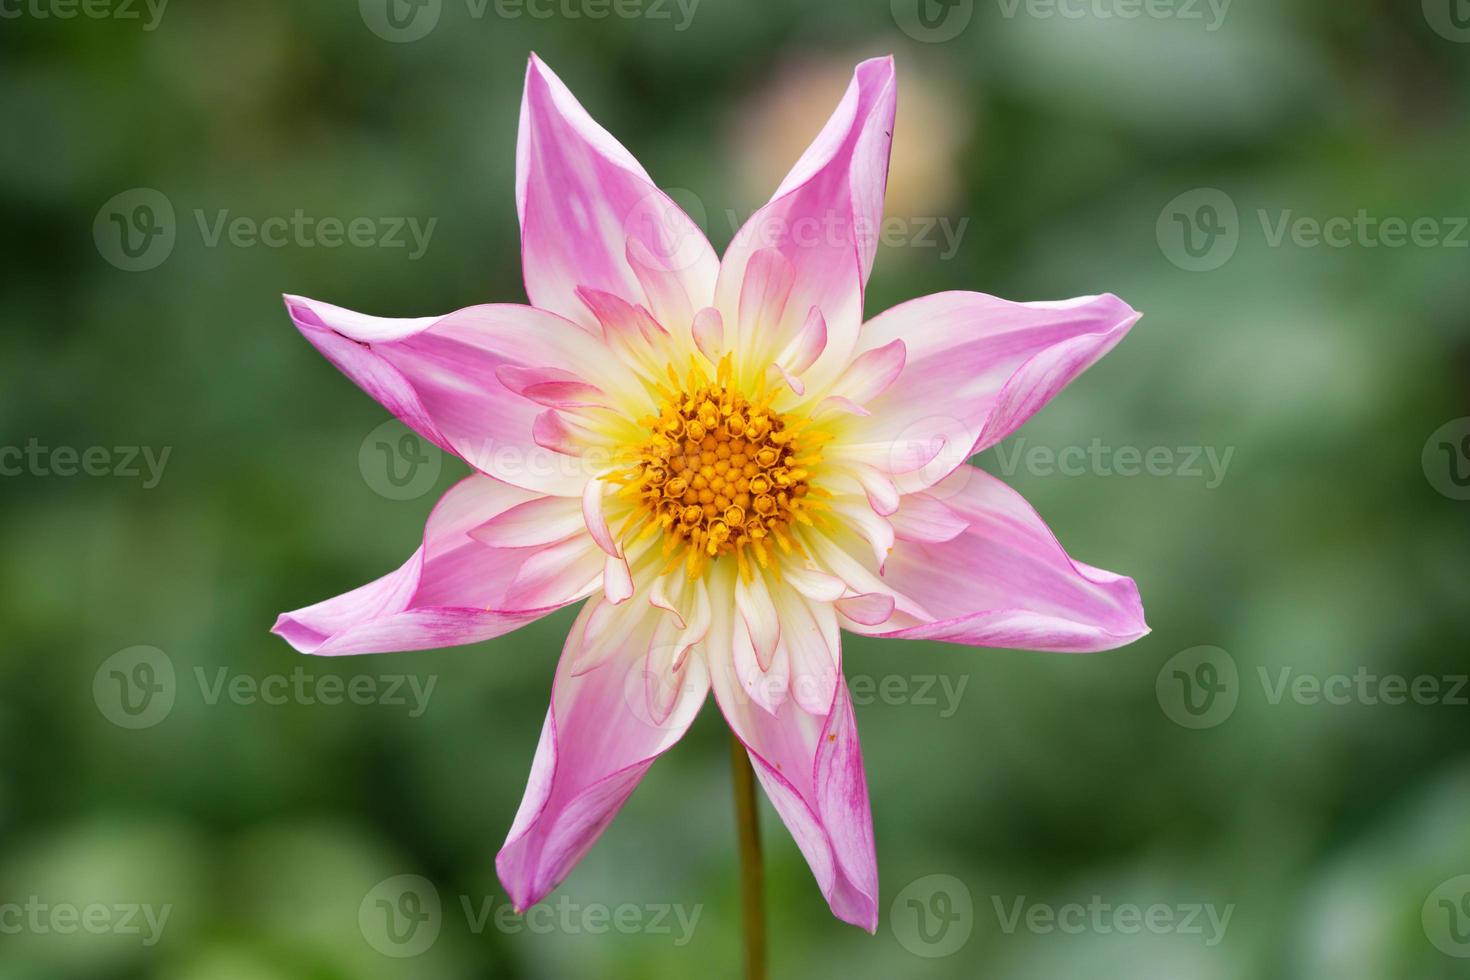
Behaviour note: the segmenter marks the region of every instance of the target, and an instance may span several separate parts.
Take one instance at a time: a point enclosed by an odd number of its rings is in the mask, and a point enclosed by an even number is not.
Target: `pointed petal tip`
[[[868,59],[858,64],[854,70],[854,79],[861,84],[870,84],[885,92],[893,92],[896,88],[896,63],[893,54]]]
[[[529,96],[533,81],[538,81],[545,85],[555,87],[565,87],[557,73],[534,51],[528,53],[525,80],[525,95]]]
[[[870,67],[877,69],[891,75],[895,73],[896,59],[894,54],[891,53],[866,59],[858,64],[855,70],[860,70]]]
[[[295,321],[300,321],[302,316],[310,313],[312,302],[308,297],[287,293],[282,293],[283,304],[289,316]]]
[[[1124,575],[1114,575],[1073,560],[1073,564],[1084,574],[1091,572],[1090,577],[1102,584],[1112,577],[1116,578],[1115,586],[1120,590],[1120,601],[1126,608],[1126,622],[1110,632],[1115,642],[1099,649],[1117,649],[1134,643],[1150,634],[1153,630],[1146,620],[1146,611],[1143,604],[1141,592],[1134,578]]]
[[[871,935],[876,935],[880,916],[880,912],[876,894],[871,895],[851,882],[847,882],[844,887],[835,888],[833,892],[824,896],[834,917],[841,921],[858,928]]]
[[[292,624],[289,614],[285,613],[279,614],[268,632],[273,635],[279,636],[295,648],[295,644],[291,642],[288,632]]]
[[[875,901],[865,907],[861,916],[856,916],[844,920],[861,929],[870,935],[876,935],[878,924],[878,909]]]
[[[1112,305],[1116,308],[1113,315],[1116,319],[1111,326],[1101,332],[1106,333],[1125,332],[1143,316],[1142,312],[1133,307],[1126,301],[1112,292],[1106,292],[1092,297],[1081,297],[1070,302],[1079,303],[1090,301],[1101,301]]]
[[[497,876],[516,916],[524,916],[526,912],[541,896],[533,896],[527,883],[515,881],[508,867],[502,867],[501,862],[505,855],[505,851],[503,847],[496,857],[496,864]]]
[[[321,651],[326,644],[325,638],[292,619],[288,614],[281,614],[269,632],[279,637],[288,644],[295,653],[305,657],[326,657]]]
[[[496,855],[495,862],[497,876],[515,914],[521,916],[545,894],[536,894],[534,878],[522,878],[530,873],[524,868],[516,868],[510,853],[513,842],[509,839]]]
[[[320,646],[320,639],[316,637],[318,642],[312,645],[304,634],[312,632],[304,626],[290,613],[280,613],[268,632],[272,634],[278,636],[290,645],[295,652],[308,656],[314,652],[312,646]]]
[[[1145,612],[1142,605],[1141,595],[1134,585],[1134,599],[1137,604],[1137,620],[1132,629],[1124,634],[1120,634],[1118,647],[1126,646],[1136,642],[1146,637],[1152,633],[1152,628],[1145,619]]]
[[[291,612],[279,614],[275,622],[269,630],[271,634],[278,636],[290,646],[294,652],[303,656],[318,657],[326,657],[331,655],[329,647],[332,636],[314,628]]]
[[[844,886],[835,887],[831,893],[823,895],[833,916],[840,921],[858,928],[871,935],[876,935],[880,916],[880,912],[876,894],[872,895],[848,881]]]
[[[1137,642],[1150,634],[1152,630],[1140,616],[1136,624],[1130,624],[1127,628],[1108,631],[1099,631],[1097,643],[1089,649],[1074,652],[1104,652],[1123,648]]]

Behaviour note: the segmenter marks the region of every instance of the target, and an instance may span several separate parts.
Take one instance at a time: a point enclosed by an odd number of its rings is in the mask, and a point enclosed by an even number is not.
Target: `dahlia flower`
[[[958,290],[916,299],[862,322],[864,287],[875,256],[896,105],[893,59],[863,61],[833,114],[770,199],[719,258],[698,228],[537,57],[530,58],[518,132],[516,188],[527,304],[476,305],[445,315],[391,320],[292,295],[285,302],[297,328],[325,357],[408,426],[473,469],[431,511],[421,545],[398,570],[344,594],[281,616],[273,629],[301,653],[330,656],[444,647],[494,638],[570,604],[585,601],[564,646],[524,798],[496,863],[500,878],[518,910],[545,897],[589,849],[654,761],[679,740],[711,692],[836,916],[872,931],[879,915],[876,859],[861,749],[841,662],[840,633],[1076,653],[1119,647],[1148,632],[1134,582],[1072,559],[1020,495],[966,460],[1003,439],[1123,337],[1139,315],[1112,294],[1025,304]]]

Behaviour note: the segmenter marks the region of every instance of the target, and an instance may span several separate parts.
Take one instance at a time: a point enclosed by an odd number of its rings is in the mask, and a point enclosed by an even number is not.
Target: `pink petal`
[[[707,586],[701,579],[690,584],[694,590],[693,607],[687,611],[687,625],[680,639],[680,644],[674,653],[673,666],[675,670],[682,669],[693,645],[703,641],[707,635],[712,621],[712,608]]]
[[[609,404],[606,394],[599,388],[560,368],[548,367],[532,368],[506,364],[496,368],[496,376],[506,388],[536,403],[554,408],[605,407]]]
[[[870,552],[870,544],[851,529],[841,529],[835,535],[808,535],[806,542],[816,558],[834,576],[843,581],[848,595],[882,594],[891,596],[895,601],[895,613],[902,618],[895,621],[894,627],[934,621],[935,617],[916,598],[894,589],[881,573],[879,563]],[[873,632],[844,617],[842,625],[854,632],[865,633]]]
[[[830,603],[841,597],[847,590],[845,583],[839,578],[820,570],[793,565],[784,567],[782,573],[784,581],[806,597],[822,603]]]
[[[864,405],[888,389],[899,377],[904,370],[906,355],[905,343],[900,339],[896,339],[884,345],[865,351],[851,362],[834,385],[837,394],[856,404]]]
[[[702,581],[696,580],[688,585],[691,591],[686,610],[661,617],[649,646],[646,662],[649,672],[647,690],[651,701],[662,705],[667,703],[670,686],[678,679],[684,669],[691,649],[705,638],[710,624],[710,604],[707,589]],[[659,608],[668,608],[652,597],[658,595],[668,598],[662,587],[656,585],[649,600]],[[683,593],[682,583],[675,593]]]
[[[509,593],[511,584],[526,563],[542,555],[542,549],[492,547],[471,538],[469,532],[501,514],[534,501],[532,493],[474,474],[453,486],[437,504],[426,525],[422,545],[402,567],[377,581],[311,606],[280,615],[272,630],[301,652],[319,655],[340,655],[425,649],[472,643],[503,634],[575,600],[575,595],[543,592],[527,603],[517,603]]]
[[[676,598],[683,580],[676,578],[671,579],[676,585],[675,596],[670,596],[666,587],[671,578],[666,576],[656,579],[650,589],[649,603],[653,606],[669,613],[677,628],[681,631],[687,628],[681,607]]]
[[[821,355],[827,344],[827,329],[826,322],[819,308],[814,306],[810,310],[801,329],[777,359],[793,374],[800,374],[810,368]]]
[[[527,386],[520,392],[523,396],[539,404],[554,408],[570,408],[609,407],[609,402],[605,393],[599,388],[590,384],[575,382],[549,382]]]
[[[644,693],[652,721],[663,725],[676,705],[685,683],[685,654],[690,644],[699,640],[686,638],[684,629],[671,617],[664,617],[659,622],[649,643],[644,663]]]
[[[891,523],[868,506],[857,503],[853,497],[838,497],[832,503],[833,513],[849,529],[861,535],[869,544],[876,564],[881,573],[894,546],[895,534]]]
[[[644,646],[631,647],[582,676],[572,676],[569,669],[579,645],[584,641],[589,611],[585,608],[570,633],[553,686],[552,699],[523,800],[496,864],[500,879],[518,912],[541,900],[566,876],[602,833],[655,759],[677,742],[697,713],[708,690],[708,679],[701,658],[690,658],[671,707],[652,704],[647,699]]]
[[[790,668],[789,651],[783,646],[776,646],[766,662],[762,663],[756,649],[756,642],[748,626],[742,618],[737,618],[732,639],[732,661],[734,672],[746,697],[765,711],[772,714],[777,712],[788,696],[790,681]]]
[[[852,472],[861,485],[870,506],[875,513],[883,517],[888,517],[897,511],[900,501],[899,491],[893,480],[876,467],[859,463],[852,466]]]
[[[790,695],[805,712],[819,716],[826,714],[835,697],[840,653],[840,637],[837,614],[831,603],[806,601],[785,591],[776,599],[782,622],[782,643],[788,651],[790,662]]]
[[[868,404],[872,417],[853,428],[852,441],[884,448],[896,461],[888,472],[900,472],[901,446],[945,443],[948,448],[905,488],[923,489],[948,473],[970,456],[1002,440],[1120,341],[1140,315],[1116,297],[1107,295],[1058,302],[1014,303],[977,293],[951,292],[928,296],[901,305],[873,319],[864,328],[864,342],[881,344],[903,340],[909,353],[902,373],[886,391]]]
[[[819,403],[813,415],[825,414],[828,410],[861,417],[872,415],[868,409],[848,398],[839,395],[827,396]]]
[[[604,512],[606,484],[600,479],[593,478],[587,482],[582,495],[582,512],[587,529],[596,543],[610,556],[619,557],[621,553],[608,526]]]
[[[735,588],[736,604],[752,641],[757,660],[762,671],[769,670],[781,635],[781,624],[771,595],[762,576],[757,575],[748,583],[742,579],[737,580]]]
[[[891,553],[883,580],[898,592],[915,598],[930,614],[920,623],[877,635],[917,639],[932,639],[972,645],[1070,652],[1106,650],[1129,643],[1149,633],[1137,587],[1131,579],[1078,562],[1070,558],[1041,519],[1019,494],[982,470],[967,465],[935,487],[947,506],[969,524],[965,531],[948,541],[929,543],[900,539]]]
[[[591,314],[602,333],[610,339],[625,344],[642,339],[643,331],[640,321],[639,306],[615,294],[585,286],[578,286],[575,291],[576,296]]]
[[[885,623],[891,618],[896,606],[896,600],[892,595],[881,593],[866,593],[837,600],[834,604],[837,610],[850,620],[865,626],[875,626]]]
[[[516,606],[533,607],[552,604],[561,605],[592,595],[602,586],[605,567],[603,551],[588,537],[577,536],[535,551],[520,567],[506,593],[507,601]]]
[[[926,494],[918,493],[902,497],[902,509],[892,515],[890,521],[897,537],[912,541],[938,543],[951,540],[968,529],[968,521],[942,500]]]
[[[696,346],[711,364],[717,364],[724,351],[723,322],[720,312],[711,307],[704,307],[696,313],[693,320],[692,333]]]
[[[778,361],[772,363],[771,367],[777,372],[783,381],[797,397],[805,394],[805,385],[800,379],[789,372]]]
[[[677,260],[673,262],[653,254],[641,240],[631,236],[627,242],[626,257],[648,300],[648,307],[660,322],[681,325],[689,323],[693,315],[692,301],[682,277],[679,273]]]
[[[647,608],[639,604],[613,600],[611,596],[590,598],[583,640],[572,653],[573,658],[568,668],[572,676],[579,676],[601,666],[611,657],[634,646],[644,645],[656,621]]]
[[[758,353],[771,345],[762,342],[779,337],[783,318],[794,283],[796,271],[785,256],[777,248],[760,248],[752,255],[745,267],[744,280],[740,288],[735,349],[743,354],[761,359]]]
[[[603,589],[608,601],[616,605],[625,602],[634,595],[634,585],[627,560],[619,555],[606,555],[604,562]]]
[[[566,415],[555,410],[548,410],[536,416],[532,421],[532,439],[536,446],[548,452],[579,459],[587,447],[584,437],[585,433],[575,427]],[[548,465],[564,472],[567,467],[565,463],[558,461],[549,461]],[[584,481],[578,491],[585,489]]]
[[[828,325],[828,345],[819,363],[818,380],[829,382],[853,351],[861,323],[862,294],[875,254],[880,229],[897,91],[891,57],[858,64],[846,94],[827,123],[771,198],[735,236],[721,263],[717,292],[721,309],[735,310],[746,280],[748,264],[764,249],[777,249],[796,271],[782,323],[766,343],[778,351],[797,335],[813,306],[820,309]]]
[[[714,602],[714,619],[708,639],[711,679],[716,698],[729,725],[745,745],[761,784],[809,865],[835,916],[874,932],[878,914],[877,870],[866,784],[855,721],[845,683],[838,679],[824,714],[812,715],[788,697],[773,715],[748,699],[733,669],[731,643],[735,630],[728,604]]]
[[[469,531],[470,537],[492,547],[503,548],[518,548],[542,546],[554,543],[585,531],[585,522],[576,498],[542,497],[512,507]]]
[[[527,292],[532,304],[593,327],[591,319],[575,294],[576,286],[588,286],[646,306],[673,327],[673,318],[710,303],[719,262],[698,226],[656,185],[635,158],[588,114],[557,76],[533,54],[527,69],[517,148],[517,202],[522,230],[522,263]]]
[[[541,407],[508,388],[499,375],[508,368],[534,368],[558,364],[583,377],[608,369],[605,348],[575,324],[551,314],[525,306],[491,305],[467,308],[445,316],[398,320],[364,315],[318,301],[287,295],[286,306],[298,329],[329,361],[416,432],[485,473],[509,483],[545,493],[569,495],[579,492],[583,481],[557,471],[532,438],[532,424]]]

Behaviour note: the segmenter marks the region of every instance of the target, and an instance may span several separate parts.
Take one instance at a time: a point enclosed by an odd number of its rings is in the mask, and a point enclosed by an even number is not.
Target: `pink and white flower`
[[[1119,647],[1148,632],[1133,581],[1072,559],[1020,495],[965,460],[1006,437],[1125,335],[1140,314],[1112,295],[1020,304],[966,291],[916,298],[863,323],[863,291],[876,251],[895,110],[892,58],[862,62],[837,109],[783,182],[721,258],[625,148],[593,120],[548,66],[531,57],[519,125],[516,188],[528,305],[492,304],[416,319],[382,319],[295,295],[285,300],[298,329],[324,356],[415,431],[474,468],[432,510],[420,548],[395,572],[337,597],[281,616],[273,629],[301,652],[329,656],[443,647],[494,638],[569,604],[586,600],[564,647],[524,800],[496,863],[503,884],[520,910],[552,891],[592,845],[656,758],[677,743],[711,691],[837,917],[874,930],[879,887],[868,797],[852,704],[842,674],[840,632],[1077,653]]]

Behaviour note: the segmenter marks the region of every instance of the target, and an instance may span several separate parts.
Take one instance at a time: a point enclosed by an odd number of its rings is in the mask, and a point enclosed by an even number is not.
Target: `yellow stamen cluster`
[[[682,380],[670,365],[667,372],[674,387],[655,386],[661,399],[659,415],[641,420],[649,433],[646,441],[632,448],[636,462],[620,478],[622,496],[635,498],[635,507],[623,529],[629,531],[641,525],[641,537],[663,529],[667,570],[684,561],[690,577],[698,576],[708,562],[734,553],[742,576],[750,577],[747,548],[761,566],[768,566],[770,539],[787,552],[798,546],[786,531],[793,522],[813,524],[811,510],[823,507],[825,493],[809,484],[810,468],[820,460],[821,435],[804,432],[808,420],[791,420],[769,408],[774,392],[756,392],[749,398],[732,383],[729,356],[725,356],[712,382],[696,364]]]

